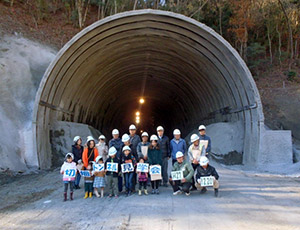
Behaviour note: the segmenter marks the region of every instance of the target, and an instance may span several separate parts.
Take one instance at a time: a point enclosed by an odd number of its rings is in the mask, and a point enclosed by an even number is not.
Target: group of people
[[[104,188],[108,186],[109,197],[116,197],[124,191],[126,196],[129,196],[135,192],[138,183],[138,195],[148,195],[147,186],[151,184],[152,190],[151,194],[159,194],[159,185],[168,187],[168,183],[173,187],[173,195],[177,195],[183,192],[188,196],[191,190],[200,190],[202,194],[207,191],[206,187],[201,184],[201,178],[205,177],[209,177],[213,178],[213,187],[215,192],[215,196],[218,196],[219,183],[218,182],[219,176],[215,168],[210,165],[208,157],[211,147],[211,140],[206,134],[206,128],[203,124],[199,126],[199,134],[192,134],[190,138],[191,144],[188,148],[185,140],[181,137],[181,133],[178,128],[173,131],[174,138],[170,140],[164,133],[164,128],[161,126],[157,127],[157,134],[150,135],[150,142],[148,132],[143,132],[140,139],[136,132],[137,130],[135,125],[130,125],[129,130],[129,134],[124,134],[121,139],[118,129],[112,130],[112,137],[107,146],[105,135],[100,135],[97,145],[93,137],[88,136],[84,147],[80,136],[74,137],[72,148],[72,152],[66,154],[65,161],[60,171],[63,175],[64,189],[64,201],[67,201],[67,195],[68,187],[70,187],[70,200],[73,200],[73,189],[79,189],[82,170],[90,172],[84,176],[85,198],[91,198],[94,194],[98,197],[104,197]],[[153,178],[150,172],[142,172],[137,170],[137,163],[146,163],[150,166],[159,166],[161,169],[161,176]],[[182,172],[180,179],[174,179],[168,172],[168,165],[170,157],[172,160],[172,172]],[[129,163],[133,166],[133,171],[122,172],[121,165]],[[103,170],[99,171],[95,170],[94,164],[104,165]],[[117,169],[113,171],[109,169],[111,163],[117,163]]]

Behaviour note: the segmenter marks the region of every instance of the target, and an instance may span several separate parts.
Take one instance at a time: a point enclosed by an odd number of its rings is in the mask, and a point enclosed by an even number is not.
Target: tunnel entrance
[[[56,121],[67,121],[88,124],[98,129],[110,138],[112,128],[118,128],[123,132],[127,131],[129,125],[135,121],[135,113],[139,108],[138,98],[143,97],[145,102],[140,109],[141,113],[141,120],[139,127],[153,134],[157,125],[163,125],[170,134],[175,127],[181,129],[184,136],[199,126],[200,122],[207,125],[212,123],[242,121],[244,137],[243,159],[244,163],[255,163],[258,155],[260,132],[260,128],[263,123],[263,115],[260,97],[254,81],[247,67],[236,51],[219,35],[210,28],[190,18],[175,13],[153,10],[140,10],[117,14],[97,22],[80,32],[61,49],[56,58],[49,66],[42,80],[36,97],[34,115],[34,137],[40,168],[49,168],[48,162],[51,157],[50,134],[51,124]]]

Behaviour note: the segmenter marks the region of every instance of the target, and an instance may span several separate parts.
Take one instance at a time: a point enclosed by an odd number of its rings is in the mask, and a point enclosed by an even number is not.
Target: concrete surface
[[[75,191],[75,201],[62,202],[62,185],[58,170],[25,177],[0,187],[0,196],[6,198],[0,200],[0,217],[1,229],[28,229],[32,230],[37,229],[123,229],[141,230],[148,229],[162,230],[171,229],[175,230],[202,229],[227,230],[243,229],[286,230],[299,229],[300,223],[300,203],[299,196],[300,192],[299,179],[273,176],[257,176],[216,166],[220,176],[220,198],[215,198],[211,189],[203,195],[193,191],[189,197],[182,195],[173,197],[171,188],[162,188],[160,195],[137,196],[133,195],[127,198],[122,195],[117,199],[102,198],[83,199],[84,193],[82,189]]]
[[[48,167],[47,160],[44,156],[50,149],[49,127],[54,121],[61,120],[89,124],[101,131],[108,137],[113,128],[119,128],[122,133],[128,130],[128,125],[134,121],[133,114],[139,107],[137,102],[139,97],[144,96],[147,101],[143,107],[140,129],[154,132],[157,125],[163,125],[170,134],[174,128],[180,128],[184,136],[197,127],[202,120],[207,124],[226,121],[231,122],[242,121],[245,135],[243,148],[244,158],[244,163],[255,164],[259,154],[260,126],[264,121],[260,96],[250,72],[242,59],[229,43],[209,27],[190,18],[172,12],[152,10],[147,9],[120,13],[96,22],[79,33],[66,44],[59,52],[55,59],[49,66],[42,80],[36,97],[33,123],[36,152],[39,156],[39,166],[43,168]]]

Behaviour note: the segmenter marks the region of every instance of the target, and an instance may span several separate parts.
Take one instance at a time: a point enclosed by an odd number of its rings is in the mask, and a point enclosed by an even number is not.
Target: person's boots
[[[104,196],[104,190],[101,190],[101,198],[105,197]]]
[[[215,197],[218,197],[218,189],[214,189],[215,195]]]
[[[89,198],[92,198],[93,194],[91,191],[89,194]]]
[[[147,189],[144,189],[145,196],[146,195],[148,195],[148,193]]]
[[[85,199],[89,198],[88,197],[88,192],[85,192],[84,200]]]
[[[62,201],[67,201],[67,194],[68,193],[64,192],[64,200]]]
[[[138,195],[141,196],[142,195],[142,191],[139,189],[138,191]]]
[[[94,189],[94,192],[97,198],[101,197],[100,196],[97,189]]]
[[[73,200],[73,192],[70,192],[70,200]]]
[[[207,191],[206,187],[203,187],[201,191],[201,194],[203,194],[207,192]]]

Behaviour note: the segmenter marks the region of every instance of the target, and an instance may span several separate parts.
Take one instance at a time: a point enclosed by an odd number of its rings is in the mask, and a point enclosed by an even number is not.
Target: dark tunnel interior
[[[261,113],[259,94],[249,71],[242,60],[229,44],[212,30],[204,25],[186,17],[168,12],[145,10],[116,15],[97,22],[74,37],[59,53],[46,72],[39,89],[36,101],[36,129],[38,152],[45,152],[50,145],[48,133],[52,123],[58,120],[88,124],[98,129],[110,139],[112,129],[118,128],[121,134],[128,131],[129,124],[135,124],[135,112],[140,111],[140,122],[137,126],[139,130],[147,131],[150,135],[155,133],[158,125],[165,127],[166,133],[170,138],[174,129],[179,127],[184,137],[197,128],[202,123],[206,125],[218,122],[242,121],[246,129],[256,132],[257,127],[253,126],[254,122],[258,120]],[[256,103],[258,110],[246,111],[242,108]],[[138,101],[141,97],[145,99],[145,103],[141,105]]]

